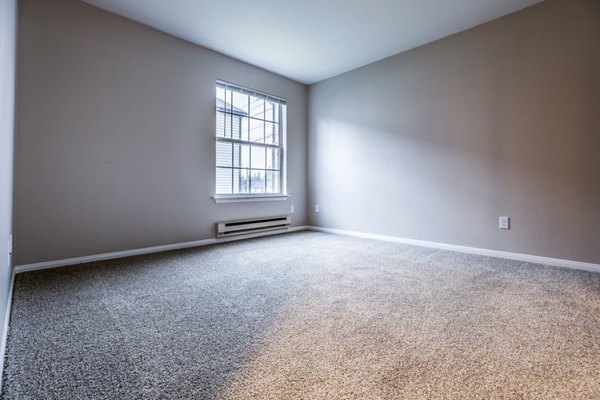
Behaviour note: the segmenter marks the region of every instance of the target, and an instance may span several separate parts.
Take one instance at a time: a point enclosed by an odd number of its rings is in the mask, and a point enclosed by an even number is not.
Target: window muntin
[[[221,81],[217,81],[216,88],[216,195],[284,195],[284,164],[285,100]]]

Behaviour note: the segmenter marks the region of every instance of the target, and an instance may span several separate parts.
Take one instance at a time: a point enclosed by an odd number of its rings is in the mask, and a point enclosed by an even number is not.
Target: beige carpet
[[[228,391],[228,397],[238,399],[397,399],[600,399],[600,275],[423,249],[408,249],[402,246],[335,238],[343,242],[332,247],[325,265],[338,267],[325,272],[319,285],[308,289],[300,301],[288,306],[285,319],[272,328],[263,344],[254,350],[245,364],[242,375]]]
[[[17,281],[6,368],[5,398],[260,399],[600,399],[600,274],[338,236],[307,232],[223,245],[23,275]],[[51,326],[57,315],[63,326]],[[94,308],[94,301],[103,303],[101,309]]]

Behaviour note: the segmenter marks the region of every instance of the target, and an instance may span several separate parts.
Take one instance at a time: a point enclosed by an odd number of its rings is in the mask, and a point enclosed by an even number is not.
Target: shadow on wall
[[[563,24],[557,29],[548,20],[531,22],[531,18],[549,18],[538,9],[538,14],[520,13],[316,84],[310,90],[311,192],[311,196],[321,205],[321,212],[314,215],[315,223],[322,226],[599,263],[600,219],[596,205],[600,203],[600,160],[598,156],[600,115],[591,109],[600,95],[600,84],[595,76],[600,60],[587,41],[594,20],[588,16],[574,15],[577,26]],[[511,215],[514,223],[512,232],[497,232],[498,215]],[[570,13],[554,11],[557,18]],[[569,5],[555,2],[552,7]],[[542,28],[552,25],[551,31]]]

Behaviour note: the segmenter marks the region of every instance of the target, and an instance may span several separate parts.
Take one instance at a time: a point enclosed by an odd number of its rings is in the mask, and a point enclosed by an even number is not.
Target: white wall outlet
[[[320,207],[317,203],[315,206],[315,212],[318,213],[320,212]]]
[[[293,213],[291,214],[295,213],[295,210],[294,205],[291,205],[290,208],[290,213]]]
[[[511,229],[509,228],[510,218],[507,216],[500,216],[499,219],[499,228],[502,229]]]

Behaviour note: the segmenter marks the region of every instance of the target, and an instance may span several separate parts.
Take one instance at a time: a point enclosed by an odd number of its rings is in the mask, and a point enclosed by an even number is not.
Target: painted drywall
[[[594,263],[600,263],[600,73],[600,2],[593,0],[550,0],[456,35],[321,82],[309,87],[309,167],[310,225]],[[498,216],[511,216],[511,230],[498,230]],[[313,204],[319,204],[321,213],[314,213]]]
[[[15,172],[14,257],[17,265],[205,239],[214,237],[215,221],[288,214],[294,204],[293,226],[306,224],[306,86],[219,54],[76,0],[22,0],[20,5],[17,133],[15,151]],[[287,99],[287,186],[291,198],[285,201],[215,204],[212,198],[215,188],[215,79],[221,79],[282,97]]]
[[[8,308],[12,275],[12,270],[9,247],[9,240],[12,230],[13,158],[14,123],[15,95],[16,32],[17,25],[16,0],[0,0],[0,377],[2,376],[4,349],[3,339],[5,334],[5,323],[8,317]]]

